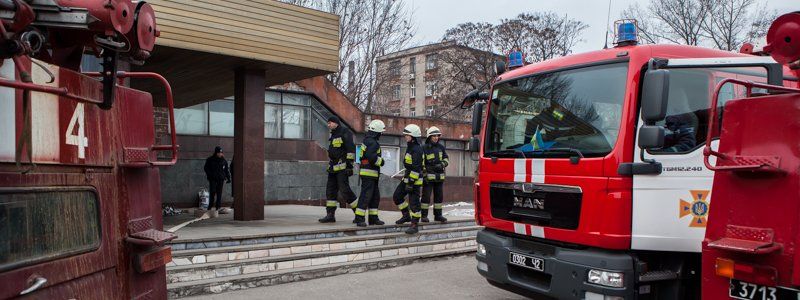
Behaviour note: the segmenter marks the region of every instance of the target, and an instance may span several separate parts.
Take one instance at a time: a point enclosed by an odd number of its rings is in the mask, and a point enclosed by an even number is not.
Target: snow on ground
[[[449,204],[445,204],[444,207],[457,207],[466,206],[470,206],[474,205],[471,203],[463,202],[459,202],[457,203]]]
[[[443,214],[446,216],[454,216],[467,217],[474,216],[475,211],[473,210],[475,209],[452,209],[454,210],[447,211]]]

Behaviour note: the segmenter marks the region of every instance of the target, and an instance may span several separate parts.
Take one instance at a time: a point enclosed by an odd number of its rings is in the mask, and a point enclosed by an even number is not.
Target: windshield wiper
[[[576,155],[574,156],[570,156],[570,160],[572,164],[576,164],[584,157],[583,153],[579,150],[574,148],[550,148],[546,149],[542,149],[532,151],[534,152],[547,153],[547,152],[566,153],[573,153]]]
[[[526,153],[518,149],[508,149],[506,150],[500,150],[491,152],[484,154],[488,157],[517,157],[517,155],[521,153],[523,158],[527,158]]]

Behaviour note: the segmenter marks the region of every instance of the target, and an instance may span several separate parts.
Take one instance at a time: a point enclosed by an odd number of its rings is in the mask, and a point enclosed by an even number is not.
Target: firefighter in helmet
[[[324,223],[330,223],[335,222],[335,211],[339,204],[338,196],[343,195],[345,199],[354,211],[356,206],[356,196],[350,188],[348,178],[353,175],[353,165],[355,158],[355,147],[352,135],[348,130],[341,125],[341,121],[337,116],[333,116],[328,119],[328,126],[331,132],[328,148],[329,164],[327,169],[328,177],[326,187],[326,216],[320,219],[319,222]]]
[[[429,222],[427,217],[432,195],[433,197],[433,203],[434,220],[438,222],[445,222],[448,220],[442,215],[443,203],[443,185],[445,178],[445,169],[449,164],[449,159],[444,147],[440,142],[441,132],[438,127],[433,126],[427,129],[427,137],[425,143],[422,147],[424,154],[424,161],[425,173],[421,204],[422,214],[422,222]]]
[[[361,191],[356,211],[355,221],[358,227],[364,227],[368,225],[365,221],[365,215],[368,215],[367,222],[371,225],[384,225],[385,223],[378,218],[378,210],[380,198],[379,185],[380,167],[384,165],[384,161],[381,155],[381,149],[378,141],[382,132],[386,129],[383,121],[379,120],[373,120],[368,124],[368,129],[360,149],[360,169],[359,174],[361,181]]]
[[[399,225],[407,222],[411,222],[411,226],[405,231],[408,234],[414,234],[418,232],[418,223],[421,217],[420,206],[420,192],[423,182],[422,174],[423,170],[423,151],[418,140],[421,136],[421,130],[419,126],[414,124],[409,124],[404,128],[403,133],[407,144],[407,148],[404,157],[404,166],[405,170],[403,178],[401,182],[396,189],[393,195],[394,202],[401,211],[403,215],[401,219],[394,222]],[[408,195],[408,201],[404,200]]]

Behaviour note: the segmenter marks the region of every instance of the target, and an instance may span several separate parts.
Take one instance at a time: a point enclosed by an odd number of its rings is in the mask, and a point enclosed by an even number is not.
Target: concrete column
[[[239,221],[264,220],[264,175],[265,151],[264,122],[265,69],[250,69],[242,68],[235,71],[235,85],[234,98],[235,106],[234,117],[235,121],[234,128],[234,163],[233,186],[235,198],[234,203],[234,219]]]

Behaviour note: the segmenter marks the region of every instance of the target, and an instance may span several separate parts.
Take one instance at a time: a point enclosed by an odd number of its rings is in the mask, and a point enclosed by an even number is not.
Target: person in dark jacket
[[[217,217],[217,212],[221,207],[223,188],[225,182],[231,183],[231,176],[228,164],[225,158],[221,147],[217,146],[214,150],[214,154],[207,158],[204,166],[204,170],[208,179],[210,188],[209,187],[210,195],[209,210],[211,210],[211,217]]]
[[[328,119],[328,126],[331,131],[328,148],[329,164],[327,169],[328,177],[326,185],[326,216],[320,219],[319,222],[324,223],[330,223],[335,222],[335,212],[338,205],[338,195],[342,195],[355,213],[357,204],[356,200],[356,196],[350,187],[348,178],[353,175],[353,165],[355,158],[355,146],[352,135],[348,130],[341,125],[341,121],[337,116],[333,116]]]
[[[420,189],[423,183],[422,173],[423,171],[423,151],[418,141],[421,136],[421,131],[418,125],[410,124],[404,128],[403,133],[407,143],[407,147],[404,159],[404,163],[405,171],[403,179],[397,187],[393,195],[394,202],[401,211],[403,215],[401,219],[394,222],[399,225],[411,221],[411,226],[404,232],[408,234],[414,234],[418,232],[418,223],[421,216],[420,209]],[[409,199],[405,201],[407,194]]]
[[[356,221],[357,226],[362,227],[368,226],[364,216],[368,214],[368,219],[369,225],[384,225],[385,223],[378,218],[378,210],[380,198],[379,186],[380,168],[384,165],[384,161],[381,155],[381,149],[378,141],[382,132],[385,130],[385,124],[380,120],[372,120],[368,126],[368,130],[365,136],[363,143],[360,149],[360,169],[359,174],[361,182],[361,191],[356,212]]]
[[[429,222],[427,217],[429,208],[431,201],[431,196],[433,196],[433,203],[434,220],[438,222],[445,222],[448,220],[442,215],[443,205],[443,185],[445,178],[445,169],[449,164],[449,158],[444,147],[440,142],[441,132],[437,127],[433,126],[427,130],[427,136],[425,144],[423,147],[425,172],[421,204],[422,214],[421,222]]]

